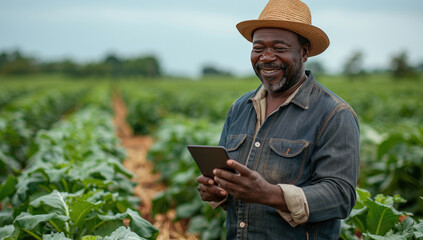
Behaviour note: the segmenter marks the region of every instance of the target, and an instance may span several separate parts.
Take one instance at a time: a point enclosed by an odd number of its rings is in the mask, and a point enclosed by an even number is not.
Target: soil
[[[125,149],[127,154],[127,159],[123,162],[126,168],[137,176],[135,180],[138,184],[133,191],[141,200],[139,211],[142,217],[152,223],[155,227],[159,229],[159,235],[157,240],[177,239],[188,240],[200,239],[197,235],[190,234],[186,232],[187,226],[187,221],[174,222],[175,212],[176,211],[172,210],[165,214],[158,214],[152,217],[152,200],[156,194],[164,190],[166,186],[158,181],[160,175],[152,172],[152,162],[148,161],[146,156],[149,149],[153,144],[153,138],[150,136],[135,136],[129,125],[126,121],[127,109],[123,100],[117,93],[113,98],[113,108],[115,113],[114,122],[116,127],[117,135],[120,139],[122,145]]]

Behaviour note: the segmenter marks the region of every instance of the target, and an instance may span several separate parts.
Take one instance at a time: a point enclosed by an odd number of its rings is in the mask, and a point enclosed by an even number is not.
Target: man
[[[311,24],[311,16],[309,8],[299,0],[270,0],[257,20],[243,21],[236,26],[245,38],[253,43],[251,61],[255,72],[262,84],[259,88],[244,95],[234,103],[228,113],[219,144],[227,148],[231,159],[227,161],[227,165],[237,170],[237,175],[221,169],[214,169],[214,179],[203,176],[198,177],[198,189],[203,200],[209,201],[213,207],[223,206],[227,211],[227,239],[338,239],[340,234],[340,219],[348,216],[356,201],[355,189],[359,170],[359,129],[357,117],[349,105],[316,81],[312,73],[305,70],[305,63],[309,57],[322,53],[329,45],[329,39],[323,31]]]

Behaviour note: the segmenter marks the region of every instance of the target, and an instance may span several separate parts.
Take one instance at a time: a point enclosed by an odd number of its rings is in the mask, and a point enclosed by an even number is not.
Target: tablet
[[[234,169],[227,166],[226,161],[230,159],[228,154],[225,148],[221,146],[196,145],[188,145],[187,147],[193,158],[203,175],[212,178],[214,177],[214,174],[212,173],[213,169],[217,168],[227,170],[235,173]]]

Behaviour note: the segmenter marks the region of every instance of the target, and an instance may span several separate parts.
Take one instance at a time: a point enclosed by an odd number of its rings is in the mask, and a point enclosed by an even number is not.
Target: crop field
[[[0,85],[0,239],[124,239],[124,235],[136,239],[225,239],[225,210],[214,210],[201,200],[196,188],[199,171],[186,148],[188,144],[217,145],[225,118],[231,104],[244,93],[257,88],[260,82],[255,78],[207,78],[199,80],[158,78],[154,79],[75,79],[52,75],[1,77]],[[349,217],[342,222],[342,239],[423,239],[423,78],[410,80],[395,79],[381,74],[353,80],[338,76],[316,76],[318,80],[349,103],[355,110],[360,120],[361,142],[360,170],[357,203]]]

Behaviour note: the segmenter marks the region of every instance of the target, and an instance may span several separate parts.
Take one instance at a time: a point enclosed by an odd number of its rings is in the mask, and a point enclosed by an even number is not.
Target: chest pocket
[[[248,148],[251,143],[251,137],[245,134],[242,134],[238,135],[229,135],[227,138],[227,142],[226,146],[225,146],[228,152],[229,157],[241,163],[241,164],[245,164],[246,163],[246,159],[248,155]]]
[[[270,139],[269,143],[270,147],[268,150],[268,155],[265,160],[262,171],[266,179],[270,182],[275,184],[280,183],[291,184],[296,182],[300,179],[302,174],[304,170],[304,166],[307,158],[307,152],[310,142],[301,139],[299,140],[277,139]]]

